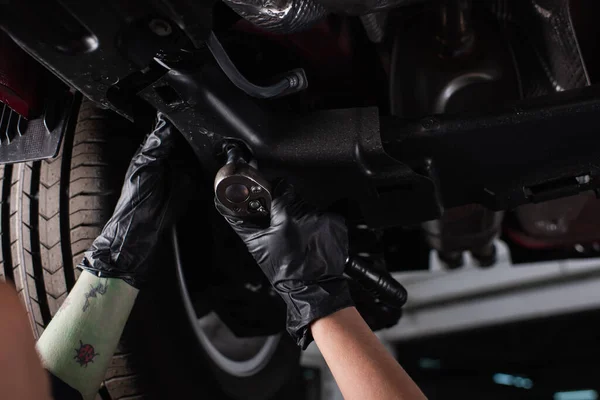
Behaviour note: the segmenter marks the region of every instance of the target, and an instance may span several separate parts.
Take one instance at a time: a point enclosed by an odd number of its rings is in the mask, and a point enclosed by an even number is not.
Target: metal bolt
[[[261,192],[262,190],[263,189],[259,186],[252,186],[251,189],[251,193],[256,194]]]
[[[257,200],[253,200],[249,202],[248,205],[250,209],[255,210],[259,209],[261,207],[261,203]]]
[[[590,175],[584,175],[576,177],[576,179],[577,183],[581,185],[588,184],[591,180],[591,179]]]
[[[235,203],[241,203],[248,199],[249,195],[248,189],[245,185],[236,183],[229,186],[225,189],[225,196],[230,202]]]
[[[261,283],[255,285],[251,283],[245,283],[244,288],[254,293],[258,293],[262,288],[262,284],[259,284]]]
[[[296,75],[292,75],[288,77],[289,86],[290,88],[294,88],[299,85],[299,80],[297,76]]]
[[[172,32],[172,28],[170,24],[166,21],[161,19],[152,19],[149,23],[149,27],[151,31],[157,35],[162,37],[169,36]]]
[[[435,130],[439,129],[439,120],[438,122],[435,118],[429,117],[425,117],[421,122],[423,129],[428,130]]]

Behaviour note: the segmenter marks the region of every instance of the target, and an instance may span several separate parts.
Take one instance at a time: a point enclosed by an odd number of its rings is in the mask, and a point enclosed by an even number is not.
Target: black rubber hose
[[[386,271],[380,271],[376,269],[369,263],[357,257],[351,257],[346,265],[345,272],[348,276],[352,278],[375,297],[390,307],[400,309],[406,303],[407,297],[406,289]]]
[[[298,69],[290,71],[278,82],[269,86],[259,86],[252,83],[243,76],[236,67],[212,31],[207,41],[207,45],[221,69],[234,85],[250,96],[263,99],[278,97],[298,92],[305,89],[308,85],[306,75],[303,69]]]

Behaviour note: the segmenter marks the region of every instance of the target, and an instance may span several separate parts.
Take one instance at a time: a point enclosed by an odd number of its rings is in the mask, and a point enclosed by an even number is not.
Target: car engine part
[[[151,64],[143,75],[134,75],[135,67],[121,56],[121,50],[112,46],[119,33],[119,19],[111,19],[113,25],[98,26],[97,21],[112,11],[103,8],[92,15],[71,6],[63,12],[78,15],[78,21],[93,30],[99,41],[107,46],[91,51],[75,51],[76,57],[89,59],[78,68],[73,60],[38,43],[35,29],[23,31],[26,24],[11,8],[3,15],[1,23],[36,58],[41,59],[65,80],[95,100],[131,117],[131,112],[119,98],[127,93],[136,94],[169,117],[189,140],[210,175],[219,168],[212,151],[224,136],[244,141],[260,162],[263,173],[296,175],[317,203],[329,204],[341,198],[350,197],[357,202],[370,225],[377,226],[410,224],[440,217],[443,209],[476,202],[495,211],[597,187],[595,172],[588,161],[597,157],[593,146],[561,146],[565,123],[569,125],[569,143],[591,140],[594,121],[585,117],[592,114],[593,90],[561,93],[556,97],[538,98],[507,107],[464,116],[432,116],[417,119],[381,116],[376,109],[333,110],[308,113],[272,113],[266,105],[250,99],[222,78],[207,59],[196,53],[169,52],[167,43],[161,53],[171,69]],[[516,139],[520,147],[511,165],[498,168],[505,163],[497,158],[501,151],[513,150]],[[107,84],[87,81],[95,73],[82,71],[89,64],[96,70],[106,69]],[[185,44],[184,38],[190,36],[174,22],[170,41]],[[539,131],[557,138],[540,146]],[[393,207],[400,199],[407,205],[401,208]],[[288,132],[285,139],[278,134],[282,128]],[[577,177],[590,176],[588,181],[577,181]],[[552,151],[552,145],[559,146],[561,151]],[[441,150],[449,145],[452,153]],[[531,159],[536,159],[535,165],[527,164]],[[136,104],[131,97],[126,104]],[[485,150],[493,148],[496,156]],[[477,156],[461,157],[464,153]]]
[[[532,44],[543,67],[546,83],[545,92],[557,92],[589,86],[591,82],[575,32],[571,9],[572,1],[538,1],[531,10],[529,24],[534,24],[535,28],[531,36]],[[590,218],[597,219],[600,207],[593,197],[584,194],[550,201],[540,204],[533,204],[520,207],[515,212],[519,229],[515,230],[513,225],[507,228],[508,235],[524,247],[534,249],[568,247],[580,243],[590,243],[598,239],[598,235],[591,231],[588,225]],[[532,93],[526,90],[523,96],[530,97],[538,95],[539,91]],[[524,25],[526,21],[516,20],[516,24]],[[544,58],[541,54],[548,54]]]
[[[498,39],[499,26],[492,17],[485,23],[484,15],[474,19],[472,2],[468,0],[443,0],[436,9],[406,22],[405,27],[397,36],[392,65],[394,73],[390,89],[390,95],[394,114],[403,117],[420,117],[430,114],[453,114],[464,111],[484,111],[519,98],[517,75],[508,44]],[[440,258],[452,269],[463,265],[463,251],[470,251],[482,267],[493,265],[495,260],[494,239],[499,236],[502,222],[502,214],[474,204],[447,209],[441,219],[424,222],[422,226],[430,246],[438,252]],[[423,29],[426,20],[437,22],[433,29]],[[407,58],[414,61],[406,63]]]
[[[324,18],[327,13],[323,6],[313,0],[279,0],[275,1],[263,0],[225,0],[226,4],[230,7],[238,14],[253,24],[266,30],[274,32],[289,33],[307,29]]]

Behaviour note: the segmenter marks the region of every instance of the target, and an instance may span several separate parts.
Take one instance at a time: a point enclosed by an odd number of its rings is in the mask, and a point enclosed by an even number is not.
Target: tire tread
[[[121,185],[120,177],[112,176],[117,172],[123,174],[125,170],[111,161],[117,148],[110,136],[127,129],[128,123],[110,112],[99,108],[85,99],[81,105],[75,130],[65,138],[63,146],[55,159],[0,166],[0,281],[12,281],[27,310],[34,336],[38,338],[64,301],[80,272],[74,268],[81,260],[85,251],[99,234],[110,216]],[[139,375],[131,367],[130,354],[115,354],[107,372],[101,397],[115,400],[123,398],[142,398],[139,387]]]

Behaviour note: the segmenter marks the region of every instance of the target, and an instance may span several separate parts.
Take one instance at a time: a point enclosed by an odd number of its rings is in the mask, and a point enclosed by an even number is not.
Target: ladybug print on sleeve
[[[78,364],[82,367],[87,367],[88,363],[93,362],[95,357],[100,354],[95,352],[94,347],[90,344],[84,344],[80,339],[80,345],[79,349],[75,349],[76,353],[77,353],[74,358]]]

